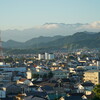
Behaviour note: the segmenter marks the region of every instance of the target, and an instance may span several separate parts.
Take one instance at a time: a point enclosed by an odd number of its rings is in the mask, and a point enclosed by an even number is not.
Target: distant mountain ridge
[[[100,48],[100,32],[96,33],[92,32],[88,32],[84,31],[85,32],[78,32],[72,35],[66,36],[61,36],[47,37],[41,36],[37,38],[34,38],[25,42],[21,43],[23,42],[17,42],[12,40],[6,41],[8,42],[3,42],[3,47],[6,48],[18,48],[23,49],[21,48],[27,49],[32,48],[30,49],[34,49],[38,48],[36,49],[43,48],[61,48],[74,49],[86,47],[89,48]]]
[[[33,46],[38,47],[39,44],[43,43],[47,43],[58,39],[63,37],[65,36],[58,35],[57,36],[51,37],[47,37],[41,36],[37,38],[33,38],[25,42],[19,42],[12,40],[8,40],[7,42],[3,42],[3,47],[6,48],[25,48]]]

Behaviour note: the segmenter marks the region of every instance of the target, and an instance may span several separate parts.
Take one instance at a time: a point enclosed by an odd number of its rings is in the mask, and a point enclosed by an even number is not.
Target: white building
[[[100,66],[100,61],[97,61],[97,66]]]
[[[26,78],[28,79],[32,79],[32,73],[30,69],[28,69],[26,73]]]
[[[46,60],[50,60],[54,59],[54,54],[52,53],[46,53],[46,52],[42,54],[38,54],[38,60],[45,59]]]
[[[54,59],[54,54],[53,53],[49,53],[48,56],[49,61],[50,60]]]
[[[45,59],[45,57],[44,53],[42,54],[38,54],[38,60]]]
[[[45,54],[45,60],[48,60],[48,55],[50,54],[46,53]]]

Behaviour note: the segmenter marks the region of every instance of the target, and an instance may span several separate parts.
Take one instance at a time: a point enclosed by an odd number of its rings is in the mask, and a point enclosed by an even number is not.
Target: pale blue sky
[[[90,23],[96,21],[100,21],[100,0],[0,0],[0,28],[1,30],[8,29],[17,28],[15,29],[22,28],[30,28],[35,26],[40,25],[47,23],[64,23],[68,24],[75,23]]]

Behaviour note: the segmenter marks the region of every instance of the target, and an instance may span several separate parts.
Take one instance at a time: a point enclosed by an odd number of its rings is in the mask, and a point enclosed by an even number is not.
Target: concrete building
[[[45,59],[45,57],[44,53],[42,54],[38,54],[38,60]]]
[[[32,73],[30,69],[28,67],[28,70],[26,72],[26,78],[28,79],[32,79]]]
[[[48,56],[49,54],[45,52],[45,60],[48,60]]]
[[[91,70],[84,72],[84,82],[89,81],[95,84],[95,85],[100,83],[100,70]]]
[[[48,56],[49,61],[50,60],[54,59],[54,54],[53,53],[49,53]]]
[[[99,67],[100,65],[100,61],[97,61],[97,67]]]
[[[44,52],[46,53],[38,54],[38,60],[45,59],[46,60],[50,60],[54,59],[54,54],[52,53],[48,53]]]

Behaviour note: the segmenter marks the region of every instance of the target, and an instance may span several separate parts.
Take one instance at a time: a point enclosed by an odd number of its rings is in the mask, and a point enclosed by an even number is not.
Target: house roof
[[[2,100],[14,100],[14,98],[12,97],[5,97],[7,98],[2,98]]]
[[[83,100],[81,96],[71,96],[69,97],[65,97],[65,100]]]
[[[43,98],[47,96],[47,93],[45,92],[34,91],[31,93],[32,92],[28,93],[30,92],[26,93],[27,96],[35,96],[42,97]]]
[[[83,86],[94,86],[94,84],[90,82],[86,82],[81,85]]]
[[[34,96],[36,97],[32,96],[27,96],[29,97],[25,97],[24,100],[47,100],[47,99],[40,97]]]
[[[28,87],[30,88],[37,88],[39,86],[33,85],[31,86]]]
[[[23,78],[18,81],[24,82],[24,81],[28,79]]]
[[[45,85],[46,86],[41,87],[43,90],[48,91],[53,91],[53,87]]]
[[[61,82],[70,82],[70,79],[65,78],[61,80],[63,81]]]
[[[70,96],[67,96],[65,97],[65,100],[84,100],[82,99],[83,94],[82,93],[73,93],[73,94],[70,94]],[[85,99],[84,99],[85,100]]]

